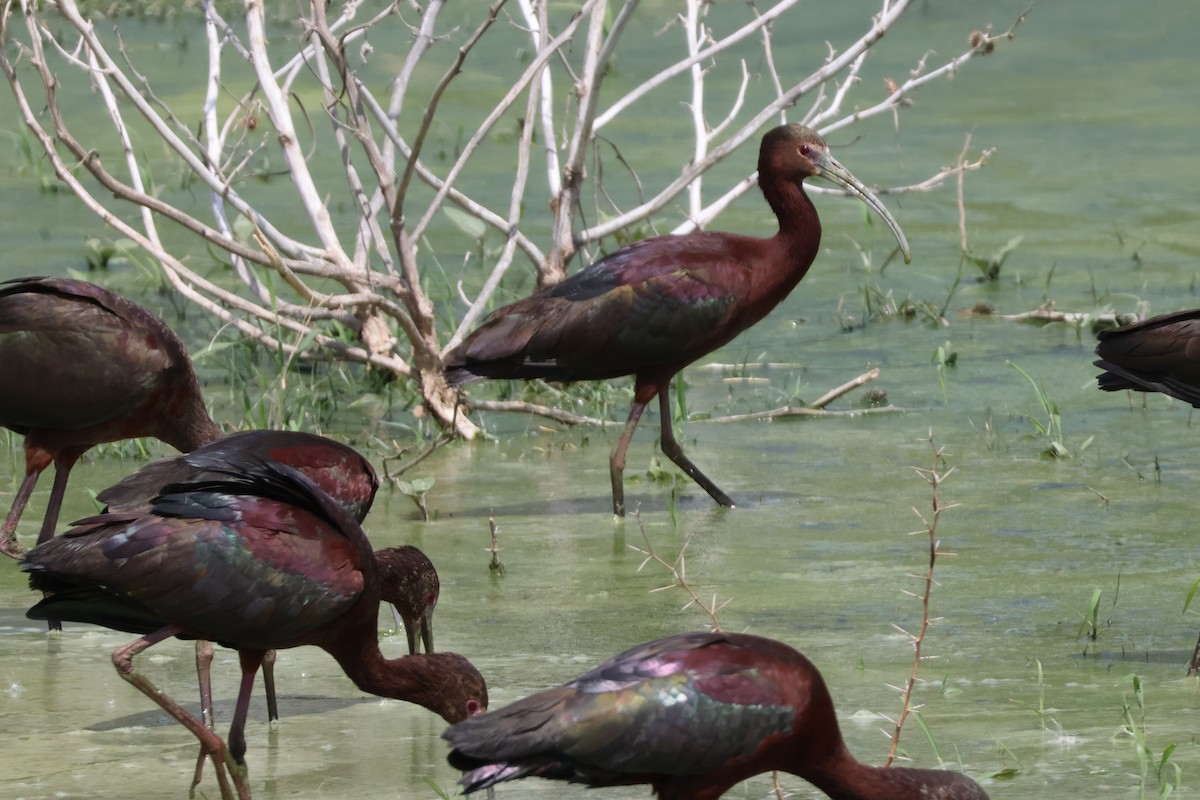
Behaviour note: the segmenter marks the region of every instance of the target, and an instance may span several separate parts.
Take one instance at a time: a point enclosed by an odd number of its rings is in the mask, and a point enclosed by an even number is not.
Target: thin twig
[[[956,178],[957,188],[956,194],[960,235],[960,249],[963,254],[969,252],[964,195],[964,186],[965,182],[964,173],[960,170]],[[969,149],[972,134],[968,132],[965,137],[964,144],[956,163],[960,166],[964,163]]]
[[[390,461],[395,461],[405,457],[413,448],[412,446],[402,447],[397,443],[393,442],[396,452],[383,458],[384,473],[385,479],[395,482],[405,473],[415,467],[439,449],[452,441],[452,437],[447,433],[443,432],[419,450],[417,454],[394,470],[389,469],[388,465]]]
[[[498,526],[495,520],[494,512],[489,512],[489,525],[491,544],[488,550],[491,555],[491,559],[489,563],[489,570],[492,575],[497,576],[503,575],[505,571],[505,565],[499,560],[498,553],[503,549],[498,545],[499,531]]]
[[[913,696],[922,662],[926,657],[921,654],[928,630],[937,620],[930,615],[930,601],[935,584],[934,571],[938,556],[955,555],[941,550],[937,530],[942,513],[958,506],[943,503],[940,495],[941,485],[953,472],[955,468],[946,466],[943,447],[937,447],[931,430],[928,440],[933,451],[933,465],[930,469],[913,468],[932,489],[932,514],[927,517],[914,507],[913,511],[921,521],[924,528],[909,535],[924,534],[928,539],[928,565],[924,575],[914,575],[923,585],[919,592],[904,591],[904,594],[917,598],[921,603],[922,614],[920,626],[915,633],[894,625],[897,630],[909,637],[914,651],[912,668],[902,691],[902,707],[891,735],[891,744],[885,766],[890,766],[895,758],[904,724],[911,712],[918,710],[922,706],[913,704]]]
[[[526,413],[560,422],[569,425],[585,425],[604,426],[621,424],[614,421],[580,415],[549,406],[521,401],[477,400],[469,400],[464,398],[463,404],[468,410],[477,411],[510,412]]]
[[[986,314],[1001,320],[1037,324],[1064,323],[1075,326],[1088,325],[1098,325],[1108,327],[1113,327],[1131,324],[1140,320],[1142,315],[1134,313],[1124,314],[1113,312],[1071,312],[1054,310],[1054,301],[1049,301],[1036,309],[1016,314]]]
[[[656,563],[671,575],[672,583],[650,590],[656,592],[679,588],[690,598],[681,610],[694,606],[698,607],[709,617],[711,629],[715,631],[721,631],[719,612],[732,601],[732,597],[719,603],[715,593],[707,604],[700,597],[687,580],[685,555],[687,547],[687,541],[681,548],[674,561],[669,562],[657,554],[650,540],[639,509],[634,512],[645,545],[643,549],[631,544],[626,546],[645,557],[637,569],[639,573],[650,563]]]
[[[905,408],[891,405],[844,410],[832,410],[806,407],[785,406],[768,410],[743,414],[719,416],[694,420],[695,423],[726,423],[780,419],[790,417],[835,418],[850,418],[871,415],[905,413]]]

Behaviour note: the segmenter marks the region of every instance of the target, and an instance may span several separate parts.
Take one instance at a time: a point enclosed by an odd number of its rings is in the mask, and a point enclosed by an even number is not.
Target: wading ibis
[[[623,476],[627,448],[644,409],[657,394],[659,398],[662,451],[721,506],[732,506],[735,502],[689,460],[674,437],[667,390],[671,379],[686,366],[723,345],[754,324],[781,302],[804,276],[818,253],[822,226],[802,183],[808,177],[823,177],[866,201],[894,232],[906,262],[911,258],[906,238],[881,201],[832,156],[825,141],[812,129],[794,124],[774,128],[761,139],[757,181],[778,222],[778,233],[767,239],[729,233],[704,232],[649,238],[621,248],[561,282],[496,311],[444,358],[447,380],[452,386],[483,378],[543,379],[564,382],[634,376],[634,400],[626,425],[609,458],[614,515],[625,515]]]
[[[254,677],[267,651],[313,644],[327,651],[361,690],[418,704],[455,723],[487,707],[485,680],[464,657],[451,653],[419,654],[389,660],[380,652],[377,627],[382,585],[377,559],[356,519],[297,469],[270,461],[231,467],[219,458],[192,454],[192,465],[221,475],[217,479],[171,486],[153,500],[148,511],[110,512],[80,521],[62,535],[28,552],[21,562],[33,588],[50,594],[28,612],[34,618],[76,619],[75,608],[86,608],[87,621],[136,632],[157,628],[112,653],[118,673],[190,730],[213,759],[223,798],[232,797],[227,769],[239,797],[248,797],[244,766],[244,729]],[[238,650],[243,676],[227,743],[133,668],[133,657],[171,636],[207,639]],[[73,603],[75,593],[88,593],[87,603]]]
[[[55,477],[38,540],[40,544],[53,536],[71,468],[85,451],[97,444],[151,435],[184,452],[219,437],[220,431],[206,411],[189,356],[181,341],[163,321],[137,304],[91,283],[61,278],[24,278],[0,284],[0,424],[25,436],[26,473],[0,531],[0,551],[16,557],[24,550],[16,539],[17,524],[42,471],[53,462]]]
[[[230,469],[269,460],[288,465],[300,470],[361,523],[369,512],[378,488],[378,478],[371,464],[353,448],[322,436],[298,431],[252,430],[230,434],[199,447],[192,453],[151,462],[97,495],[97,499],[107,506],[109,512],[149,512],[155,497],[170,485],[220,479]],[[429,577],[422,572],[415,572],[410,576],[401,574],[402,565],[396,563],[398,556],[387,554],[385,563],[391,565],[387,580],[382,581],[384,601],[412,604],[411,595],[415,583],[428,583]],[[202,712],[208,722],[212,706],[210,667],[213,657],[211,645],[203,640],[197,640],[196,653]],[[270,721],[279,719],[274,674],[275,653],[270,651],[263,662],[264,688]],[[214,462],[222,464],[220,471],[203,466]],[[147,633],[151,630],[138,630],[131,632]]]
[[[659,800],[715,800],[742,780],[773,769],[798,775],[838,800],[988,800],[983,788],[963,774],[939,770],[873,767],[860,763],[849,753],[842,738],[830,694],[818,670],[801,653],[778,641],[751,635],[702,632],[672,636],[632,648],[561,687],[543,691],[499,709],[450,726],[442,736],[451,744],[450,764],[467,772],[460,781],[466,794],[503,782],[533,776],[599,786],[650,784]]]

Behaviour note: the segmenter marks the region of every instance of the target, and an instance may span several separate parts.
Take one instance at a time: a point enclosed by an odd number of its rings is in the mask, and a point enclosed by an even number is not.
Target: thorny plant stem
[[[932,489],[932,512],[928,517],[914,507],[913,510],[924,526],[922,530],[914,532],[910,535],[926,534],[928,541],[929,562],[925,575],[912,575],[922,583],[922,589],[919,593],[903,592],[918,599],[922,607],[921,624],[916,633],[894,626],[910,638],[914,649],[913,664],[909,677],[901,691],[902,707],[891,736],[891,744],[885,766],[890,766],[895,758],[904,724],[911,712],[919,709],[920,705],[913,705],[913,696],[923,658],[922,649],[928,629],[938,620],[930,616],[930,599],[935,585],[934,570],[939,555],[954,555],[941,550],[937,530],[942,512],[957,507],[957,504],[943,504],[940,495],[941,484],[954,472],[954,467],[947,467],[944,457],[944,448],[937,446],[931,430],[929,437],[929,442],[933,451],[933,465],[930,469],[913,468]]]
[[[718,599],[715,593],[707,605],[687,581],[685,555],[688,542],[684,543],[674,561],[670,562],[657,554],[652,545],[639,510],[635,510],[634,514],[645,545],[645,550],[631,544],[629,548],[645,557],[637,569],[639,573],[650,563],[656,563],[666,570],[672,579],[672,583],[650,590],[656,592],[677,588],[682,590],[689,598],[683,609],[695,606],[703,611],[708,616],[712,630],[717,631],[722,630],[718,614],[733,598],[729,598],[718,604]]]

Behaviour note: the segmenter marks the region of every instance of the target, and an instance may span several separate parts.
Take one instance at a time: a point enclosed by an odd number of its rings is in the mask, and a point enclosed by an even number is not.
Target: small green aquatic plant
[[[1038,401],[1045,416],[1045,422],[1030,415],[1025,416],[1041,438],[1045,439],[1047,446],[1041,451],[1041,455],[1059,460],[1070,459],[1072,455],[1065,445],[1060,411],[1057,404],[1048,397],[1043,382],[1035,379],[1018,365],[1011,361],[1004,362],[1028,381],[1033,388]],[[1080,452],[1086,450],[1095,437],[1088,437],[1079,447]]]
[[[134,261],[134,255],[138,249],[136,243],[127,238],[114,239],[102,238],[93,236],[86,239],[84,243],[84,258],[88,266],[88,272],[107,269],[111,266],[123,262],[128,263]]]
[[[416,505],[423,521],[428,521],[430,516],[427,504],[426,496],[435,483],[435,477],[418,477],[408,481],[400,479],[395,480],[396,487],[405,495],[411,498]]]
[[[1003,767],[986,775],[996,781],[1012,780],[1024,772],[1024,766],[1020,759],[1012,749],[1002,742],[997,740],[996,745],[1002,761],[1007,761],[1011,759],[1014,765]]]
[[[979,256],[968,250],[964,250],[962,254],[963,259],[977,267],[980,271],[982,280],[990,282],[997,281],[1005,261],[1012,252],[1019,247],[1023,240],[1023,234],[1009,239],[1006,243],[996,250],[989,256]]]
[[[918,320],[933,327],[942,327],[945,323],[943,315],[944,306],[937,302],[915,298],[911,293],[898,298],[893,289],[884,289],[878,283],[859,286],[862,299],[862,320],[842,315],[841,326],[845,332],[866,327],[870,322],[897,319],[907,321]]]
[[[439,800],[451,800],[452,794],[441,786],[431,778],[425,777],[423,781],[435,794]]]
[[[1081,622],[1077,634],[1077,640],[1086,636],[1088,642],[1095,642],[1098,637],[1098,612],[1102,595],[1102,589],[1096,588],[1093,593],[1085,611],[1081,616]]]
[[[41,153],[36,151],[38,144],[26,127],[22,126],[15,132],[5,131],[12,139],[21,156],[22,165],[18,167],[19,173],[33,175],[42,192],[49,194],[57,193],[64,188],[63,184],[59,183],[52,167],[46,160]]]
[[[951,348],[951,343],[947,341],[935,349],[932,360],[937,371],[938,381],[944,403],[948,403],[948,395],[946,377],[947,371],[957,366],[958,353]]]
[[[1133,694],[1133,705],[1124,700],[1122,713],[1123,721],[1117,737],[1128,736],[1134,743],[1139,765],[1139,800],[1145,800],[1152,773],[1157,791],[1149,796],[1156,796],[1160,800],[1168,800],[1182,785],[1183,770],[1181,766],[1171,759],[1177,744],[1169,742],[1157,756],[1151,746],[1146,726],[1146,706],[1144,685],[1140,676],[1135,673],[1128,676]]]

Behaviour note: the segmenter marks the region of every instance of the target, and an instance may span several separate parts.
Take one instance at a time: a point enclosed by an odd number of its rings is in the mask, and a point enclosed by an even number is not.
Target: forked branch
[[[684,0],[680,15],[660,31],[658,42],[677,53],[652,75],[610,68],[643,17],[656,13],[634,1],[585,0],[576,6],[529,0],[463,6],[458,27],[444,22],[445,0],[393,3],[367,13],[359,2],[331,6],[311,0],[291,22],[299,35],[277,36],[262,0],[244,0],[239,14],[223,14],[210,2],[203,7],[205,69],[197,71],[196,90],[171,97],[109,22],[87,16],[76,0],[41,3],[4,0],[0,22],[0,64],[20,115],[58,178],[96,216],[159,263],[170,285],[232,332],[297,359],[355,361],[407,381],[418,405],[444,429],[468,439],[478,432],[444,379],[442,358],[491,306],[514,265],[528,265],[540,286],[559,281],[576,252],[594,253],[613,237],[627,237],[678,205],[677,233],[705,226],[756,181],[752,173],[707,188],[705,175],[803,100],[805,111],[791,118],[832,132],[883,112],[901,117],[915,92],[1007,42],[1020,19],[1006,33],[975,32],[961,52],[944,59],[919,53],[908,77],[866,106],[853,107],[867,55],[911,5],[913,0],[877,0],[877,12],[806,75],[785,75],[775,57],[774,28],[801,10],[798,0],[752,5],[716,25],[708,0]],[[638,163],[622,133],[639,112],[682,101],[692,116],[687,162],[663,175],[659,163]],[[190,185],[208,193],[205,204],[149,184],[150,156],[133,143],[153,142],[145,151],[166,153]],[[986,162],[984,155],[891,191],[927,191]],[[120,158],[106,157],[112,142],[77,105],[100,103],[121,146]],[[515,39],[524,43],[521,60],[497,58]],[[392,67],[372,49],[381,42],[400,56]],[[164,234],[164,225],[191,235],[191,248]],[[623,160],[622,170],[601,171],[609,151]],[[765,100],[752,104],[754,80],[770,86]],[[727,63],[734,68],[721,84],[714,72]],[[449,99],[470,96],[469,110]],[[637,197],[629,208],[612,198]],[[746,64],[766,65],[760,78]]]

